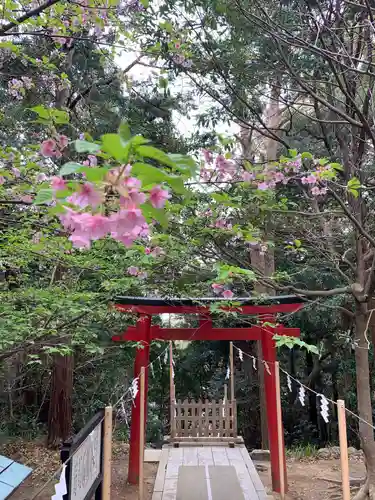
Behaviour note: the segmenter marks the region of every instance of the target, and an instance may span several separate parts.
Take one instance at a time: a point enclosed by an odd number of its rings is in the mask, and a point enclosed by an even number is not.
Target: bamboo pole
[[[233,342],[230,342],[230,391],[231,401],[234,401],[235,397],[234,388],[234,367],[233,348]]]
[[[108,406],[105,408],[104,427],[103,450],[103,477],[102,496],[102,500],[110,500],[111,496],[111,470],[112,448],[112,425],[113,411],[112,406]]]
[[[140,396],[139,400],[140,404],[140,427],[139,460],[139,500],[144,500],[144,454],[145,432],[145,368],[141,366],[140,379]]]
[[[344,400],[337,400],[338,416],[339,435],[340,449],[341,473],[342,477],[342,484],[343,500],[350,500],[350,488],[349,465],[348,455],[347,436],[346,421],[345,404]]]
[[[284,460],[283,437],[282,410],[281,405],[280,375],[279,368],[279,362],[275,362],[274,368],[275,370],[276,407],[278,443],[279,472],[280,478],[280,498],[283,500],[285,499],[285,485]]]

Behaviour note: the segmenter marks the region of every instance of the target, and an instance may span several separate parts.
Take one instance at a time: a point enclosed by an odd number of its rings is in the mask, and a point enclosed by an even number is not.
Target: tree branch
[[[31,18],[37,16],[45,10],[57,3],[61,0],[47,0],[45,3],[29,11],[14,21],[10,22],[7,24],[2,26],[0,30],[0,36],[6,35],[9,30],[17,26]]]

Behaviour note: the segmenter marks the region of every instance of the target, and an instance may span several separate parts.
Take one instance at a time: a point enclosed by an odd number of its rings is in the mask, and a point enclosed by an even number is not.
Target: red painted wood
[[[201,306],[160,306],[142,305],[120,304],[115,304],[114,306],[118,311],[145,314],[150,315],[167,313],[182,314],[205,314],[210,315],[210,308]],[[305,306],[303,303],[293,303],[291,304],[257,305],[246,305],[238,307],[222,307],[223,310],[235,311],[241,314],[261,314],[290,313],[296,312]]]
[[[196,341],[201,340],[228,340],[232,341],[241,340],[261,340],[261,327],[255,326],[248,328],[212,328],[210,322],[206,322],[197,328],[161,328],[157,325],[151,327],[151,340],[192,340]],[[112,341],[143,341],[141,332],[135,327],[130,326],[122,335],[117,335],[112,337]],[[287,328],[281,325],[274,328],[268,328],[266,334],[272,337],[273,334],[284,335],[294,337],[299,337],[300,333],[300,329],[296,328]]]
[[[267,423],[269,436],[269,440],[271,460],[271,471],[273,491],[280,492],[280,473],[283,473],[285,477],[285,483],[286,493],[288,489],[286,468],[281,472],[279,465],[278,432],[276,406],[276,393],[275,370],[274,362],[276,361],[276,346],[268,327],[262,331],[262,348],[264,361],[269,362],[268,366],[271,376],[267,371],[266,367],[264,367],[264,380],[266,397],[267,413]],[[285,452],[285,447],[283,446],[284,454]],[[282,440],[284,440],[284,436],[282,436]],[[286,463],[284,456],[284,464]]]
[[[138,392],[132,407],[132,413],[130,439],[128,478],[129,483],[134,484],[138,484],[139,480],[139,455],[140,451],[139,447],[140,439],[140,431],[145,432],[145,429],[140,430],[140,392]],[[148,375],[149,355],[151,337],[150,333],[151,321],[151,317],[142,315],[138,319],[136,328],[144,347],[137,349],[134,366],[134,378],[139,377],[141,370],[141,366],[145,367],[145,424],[146,426],[147,414]]]

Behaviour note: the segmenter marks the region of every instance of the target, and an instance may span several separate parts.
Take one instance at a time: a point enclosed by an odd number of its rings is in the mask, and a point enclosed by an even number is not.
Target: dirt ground
[[[328,460],[307,459],[299,460],[288,459],[287,464],[289,492],[286,498],[289,500],[342,500],[341,483],[340,460],[332,458]],[[363,461],[354,457],[350,459],[350,474],[351,480],[359,480],[365,477],[365,467]],[[271,493],[272,487],[270,471],[270,464],[265,462],[256,463],[259,475],[268,492]],[[352,493],[357,492],[360,486],[353,486]],[[360,481],[352,481],[357,485]],[[278,495],[274,495],[275,500],[278,499]]]
[[[46,484],[54,473],[60,467],[59,452],[46,449],[42,443],[26,443],[22,441],[16,441],[0,448],[0,453],[34,469],[33,473],[12,496],[12,500],[50,500],[54,492],[54,485],[56,481],[52,480]],[[138,487],[126,483],[128,459],[128,445],[116,442],[113,449],[112,474],[112,489],[111,500],[138,500]],[[151,500],[153,488],[158,466],[158,463],[145,463],[144,473],[145,479],[145,492],[147,492],[145,500]]]
[[[289,489],[288,500],[337,500],[342,499],[340,479],[340,459],[332,459],[326,460],[307,459],[301,460],[288,459],[288,475]],[[60,466],[58,451],[47,450],[42,443],[35,442],[29,443],[21,441],[16,441],[0,448],[0,454],[5,455],[33,468],[34,472],[12,496],[12,500],[49,500],[54,493],[54,479],[46,483]],[[128,445],[121,443],[115,443],[113,453],[112,482],[112,500],[138,500],[137,487],[127,484],[126,480],[128,457]],[[145,491],[148,493],[145,500],[151,500],[153,487],[158,465],[157,463],[145,463]],[[271,493],[270,463],[266,462],[257,462],[257,469],[264,485],[269,493]],[[350,472],[351,478],[358,479],[363,478],[365,474],[364,464],[361,459],[354,457],[350,459]],[[357,490],[353,487],[353,493]]]

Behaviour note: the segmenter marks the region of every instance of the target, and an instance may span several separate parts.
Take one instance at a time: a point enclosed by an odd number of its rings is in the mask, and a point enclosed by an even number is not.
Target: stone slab
[[[145,449],[144,454],[144,462],[159,462],[160,460],[161,455],[162,451],[161,449]]]
[[[208,496],[207,481],[205,467],[203,466],[180,466],[177,487],[177,493],[176,500],[207,500]]]
[[[209,465],[209,471],[212,500],[226,500],[230,499],[237,500],[244,500],[244,495],[240,484],[237,475],[235,468],[232,466],[218,466],[210,467]]]

